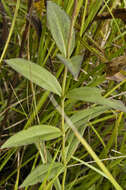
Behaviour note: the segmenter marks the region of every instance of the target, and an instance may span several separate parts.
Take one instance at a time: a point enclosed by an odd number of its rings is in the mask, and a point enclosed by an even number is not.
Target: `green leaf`
[[[51,167],[55,161],[55,160],[57,156],[56,157],[57,153],[58,151],[59,153],[59,148],[56,152],[55,155],[51,155],[52,151],[51,154],[47,148],[46,151],[47,163],[51,163],[49,169],[51,169]],[[57,190],[61,190],[62,189],[60,181],[58,175],[54,182],[55,189]],[[50,170],[48,170],[48,174],[45,176],[44,181],[44,182],[47,181],[47,180]],[[44,145],[38,144],[42,146]],[[51,179],[54,180],[54,179],[55,178]]]
[[[91,186],[88,190],[96,190],[95,184]]]
[[[67,52],[69,37],[71,22],[68,16],[65,12],[65,11],[61,9],[58,5],[51,1],[48,1],[47,4],[47,19],[49,28],[51,31],[51,33],[58,47],[64,56],[66,57],[67,53]],[[72,37],[70,46],[70,50],[69,55],[71,55],[73,51],[75,44],[75,35],[74,28],[72,32]]]
[[[80,69],[83,58],[83,56],[77,55],[79,56],[74,56],[69,59],[66,59],[63,55],[59,54],[56,56],[61,60],[71,73],[74,77],[76,81],[80,70]]]
[[[26,130],[23,130],[19,132],[13,136],[8,139],[2,146],[1,148],[17,147],[18,146],[26,145],[38,142],[41,140],[50,140],[58,137],[61,136],[62,133],[61,132],[58,128],[52,126],[46,125],[38,125],[31,127]]]
[[[98,116],[103,113],[110,108],[106,106],[97,106],[95,107],[89,108],[84,110],[78,111],[73,116],[72,115],[70,119],[75,126],[79,128],[78,129],[79,133],[83,136],[85,130],[87,125],[85,124],[89,123],[90,120]],[[78,139],[75,136],[74,132],[71,130],[68,135],[66,139],[67,145],[68,143],[66,157],[67,163],[70,160],[72,155],[73,155],[77,148],[79,143],[80,143]],[[68,129],[69,126],[66,123],[65,126],[65,130]]]
[[[55,77],[48,71],[44,68],[30,61],[24,59],[18,58],[13,58],[15,59],[9,59],[4,61],[15,70],[20,73],[25,77],[36,84],[45,89],[55,93],[61,96],[61,88],[59,83]]]
[[[82,125],[84,126],[86,124],[92,119],[96,117],[101,114],[110,109],[110,107],[106,106],[97,106],[93,107],[82,110],[79,111],[79,110],[74,114],[70,117],[70,119],[75,126],[78,127],[82,126]],[[65,128],[65,132],[69,127],[69,126],[66,122],[64,126]]]
[[[101,95],[101,90],[97,89],[99,88],[91,87],[79,87],[81,88],[76,88],[70,91],[67,95],[67,97],[75,100],[81,100],[86,102],[90,102],[103,105],[106,105],[111,108],[116,109],[121,111],[126,112],[126,108],[122,102],[117,100],[113,100],[107,99],[102,96]]]
[[[46,176],[48,175],[48,179],[48,180],[54,178],[59,172],[59,174],[63,172],[63,167],[62,163],[55,162],[55,164],[54,162],[52,166],[51,163],[44,164],[39,166],[32,171],[24,181],[22,185],[19,187],[25,187],[30,185],[34,185],[35,184],[43,181]],[[51,170],[49,174],[49,176],[48,173],[48,169],[49,171],[51,166]]]

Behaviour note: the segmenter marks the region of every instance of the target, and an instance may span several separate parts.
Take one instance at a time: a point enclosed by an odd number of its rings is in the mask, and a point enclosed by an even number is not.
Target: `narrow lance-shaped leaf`
[[[72,122],[77,128],[80,134],[83,135],[84,132],[90,120],[98,116],[103,113],[110,108],[106,106],[97,106],[95,107],[90,108],[83,110],[79,111],[76,113],[70,118]],[[73,155],[77,148],[79,143],[80,143],[78,139],[75,136],[74,132],[71,130],[67,136],[66,139],[66,141],[68,145],[67,144],[67,149],[66,158],[67,162],[69,161],[72,155]],[[66,122],[65,126],[65,130],[69,127]]]
[[[101,90],[97,89],[99,88],[91,87],[79,87],[81,88],[76,88],[70,91],[67,95],[68,98],[71,98],[77,100],[81,100],[86,102],[90,102],[103,105],[106,105],[111,108],[120,110],[121,111],[126,112],[126,108],[122,102],[117,100],[112,100],[105,98],[102,96],[101,95]]]
[[[76,127],[79,127],[83,125],[83,126],[87,124],[90,120],[96,117],[106,111],[110,109],[112,109],[108,106],[96,106],[94,107],[88,108],[83,110],[79,110],[74,114],[70,117],[70,119],[72,122]],[[69,127],[69,126],[66,122],[64,126],[65,128],[65,132]]]
[[[70,19],[63,9],[53,2],[52,1],[48,1],[47,4],[47,19],[49,28],[54,39],[59,49],[66,58],[67,52],[69,37],[71,23]],[[75,44],[75,37],[74,28],[72,32],[72,37],[70,46],[70,50],[69,55],[71,55],[73,51]]]
[[[8,139],[2,146],[1,148],[5,148],[21,146],[31,144],[36,143],[42,140],[49,140],[54,139],[60,136],[61,136],[62,133],[61,133],[60,129],[57,128],[52,126],[46,125],[39,125],[31,127],[26,130],[23,130],[19,132],[13,136]]]
[[[61,88],[59,83],[55,77],[48,71],[44,68],[30,61],[24,59],[18,58],[13,59],[5,60],[5,62],[9,65],[15,70],[20,73],[25,77],[36,84],[45,89],[55,93],[61,96]]]
[[[71,73],[74,77],[75,80],[77,80],[78,75],[80,71],[81,64],[83,59],[83,56],[80,55],[71,57],[70,59],[65,58],[63,55],[59,54],[56,56],[61,60]]]
[[[53,178],[58,174],[62,173],[63,171],[63,167],[62,163],[58,162],[56,162],[51,166],[50,167],[51,163],[44,164],[39,166],[32,171],[24,181],[22,185],[21,186],[21,187],[25,187],[27,186],[36,184],[43,181],[46,176],[47,175],[50,168],[51,167],[52,167],[49,174],[48,179],[52,179]]]

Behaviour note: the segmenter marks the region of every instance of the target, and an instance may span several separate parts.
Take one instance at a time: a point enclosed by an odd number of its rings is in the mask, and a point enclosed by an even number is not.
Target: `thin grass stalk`
[[[104,95],[105,99],[106,98],[110,95],[117,89],[122,85],[125,83],[126,83],[126,79],[125,79],[122,81],[113,88],[111,88],[113,89],[109,91],[109,92]]]
[[[107,8],[110,14],[111,15],[114,22],[118,30],[120,35],[122,34],[120,30],[119,26],[113,14],[106,1],[104,0],[105,5]],[[122,36],[123,42],[124,40]]]
[[[3,180],[0,184],[1,185],[5,184],[9,179],[17,173],[17,169],[15,169],[10,175],[6,177],[7,178]],[[35,156],[34,154],[31,158],[21,165],[21,169],[22,168],[32,161],[35,157]]]
[[[118,141],[117,143],[118,137],[119,126],[123,116],[123,112],[122,111],[119,115],[117,120],[115,124],[115,134],[116,132],[115,139],[115,149],[117,152]]]
[[[81,23],[80,33],[80,37],[82,37],[83,33],[83,29],[85,21],[86,16],[86,12],[88,3],[88,0],[85,0],[85,4],[83,13]]]
[[[9,34],[5,45],[1,56],[0,59],[0,66],[1,68],[3,58],[4,58],[6,52],[11,38],[14,28],[16,20],[18,13],[18,12],[20,5],[20,0],[17,0],[17,2],[14,15],[11,26]]]
[[[95,128],[92,124],[93,123],[89,122],[89,125],[98,138],[105,149],[106,146],[102,138]]]
[[[18,152],[17,159],[17,176],[15,185],[14,190],[18,190],[19,179],[20,173],[20,152]]]
[[[83,30],[85,22],[86,14],[87,7],[88,3],[88,0],[85,0],[85,3],[82,17],[81,22],[80,30],[79,34],[79,38],[80,40],[77,41],[77,46],[76,53],[78,54],[80,47],[81,43],[81,38],[83,34]]]

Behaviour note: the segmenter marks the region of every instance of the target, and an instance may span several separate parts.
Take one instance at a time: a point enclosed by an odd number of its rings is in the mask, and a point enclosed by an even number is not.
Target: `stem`
[[[63,80],[62,87],[62,99],[61,104],[62,120],[62,132],[63,136],[62,143],[62,160],[65,168],[64,171],[62,183],[62,190],[66,189],[65,188],[65,182],[67,170],[67,166],[66,168],[67,163],[65,153],[65,133],[64,124],[65,118],[64,111],[65,95],[66,77],[67,79],[67,67],[65,67]],[[68,42],[67,53],[66,58],[70,59],[69,58],[70,56],[70,52],[71,44],[72,36],[74,24],[76,14],[77,4],[77,0],[74,0],[74,8],[72,16],[70,28]]]
[[[77,7],[77,0],[74,0],[74,8],[72,16],[70,29],[68,42],[67,53],[67,58],[71,57],[70,56],[70,51],[72,36],[73,30],[75,19]]]
[[[65,184],[66,172],[66,163],[65,148],[65,135],[64,122],[65,118],[64,120],[64,110],[65,96],[65,88],[66,84],[67,72],[67,67],[65,67],[64,74],[64,76],[62,86],[62,100],[61,104],[62,110],[62,133],[63,137],[62,142],[62,160],[64,164],[65,169],[64,172],[62,184],[62,190],[66,189],[65,188]]]
[[[65,190],[65,184],[67,171],[67,167],[65,166],[63,175],[62,186],[62,190]]]
[[[18,13],[18,12],[20,5],[20,0],[17,0],[17,2],[14,15],[10,30],[6,43],[4,49],[0,58],[0,66],[1,68],[3,57],[4,59],[5,54],[9,44],[13,31],[16,20]]]

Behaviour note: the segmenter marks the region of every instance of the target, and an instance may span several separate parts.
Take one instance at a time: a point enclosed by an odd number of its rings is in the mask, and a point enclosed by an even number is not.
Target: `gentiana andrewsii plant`
[[[39,151],[42,159],[42,164],[35,168],[26,178],[20,187],[27,187],[35,184],[40,182],[42,184],[41,188],[48,189],[54,185],[57,190],[65,190],[66,188],[65,184],[66,180],[67,172],[67,167],[70,160],[73,159],[73,156],[78,147],[78,144],[81,143],[87,151],[97,163],[100,169],[90,165],[83,162],[84,165],[91,168],[93,170],[109,180],[117,190],[122,189],[105,166],[97,156],[90,146],[83,137],[84,132],[90,120],[98,116],[108,110],[113,109],[119,110],[126,113],[126,108],[121,101],[115,100],[111,100],[106,98],[101,95],[102,91],[95,87],[80,87],[72,89],[66,91],[66,82],[69,71],[71,73],[75,80],[77,80],[80,70],[83,59],[83,55],[75,55],[75,40],[76,42],[74,26],[76,14],[76,3],[71,20],[62,8],[52,1],[47,1],[47,24],[52,36],[55,43],[59,50],[56,56],[64,66],[64,72],[62,82],[62,84],[58,81],[56,77],[45,68],[30,61],[25,59],[17,58],[10,59],[4,60],[8,65],[16,71],[35,84],[51,93],[49,97],[56,110],[60,113],[61,117],[61,126],[54,126],[46,124],[42,124],[33,126],[23,130],[11,137],[3,144],[1,148],[9,148],[14,147],[25,146],[31,144],[35,144]],[[53,140],[54,139],[58,139],[62,142],[62,146],[56,152],[53,159],[52,157],[49,162],[44,160],[44,156],[41,150],[41,143],[47,141]],[[66,98],[70,101],[75,101],[73,102],[81,101],[85,102],[94,103],[94,105],[87,108],[83,110],[79,110],[70,117],[69,118],[65,112],[65,104]],[[60,153],[61,157],[60,161],[57,161],[56,157]],[[60,104],[57,103],[56,97],[60,100]],[[49,154],[47,150],[47,160],[49,160],[48,156]],[[86,22],[85,27],[82,31],[86,30]],[[59,179],[59,174],[61,176]]]

